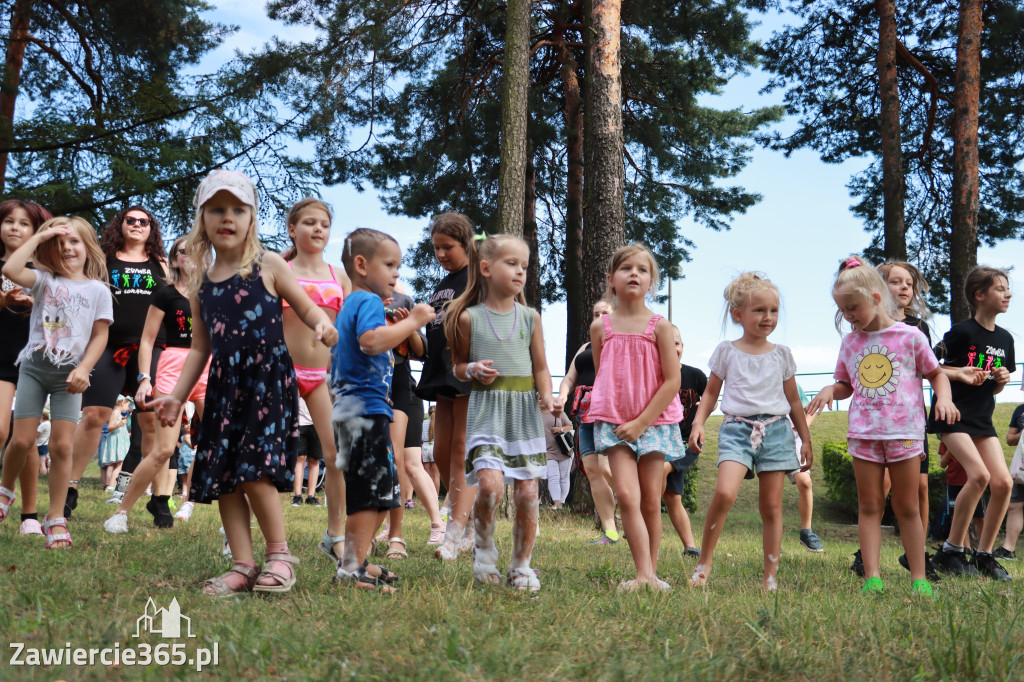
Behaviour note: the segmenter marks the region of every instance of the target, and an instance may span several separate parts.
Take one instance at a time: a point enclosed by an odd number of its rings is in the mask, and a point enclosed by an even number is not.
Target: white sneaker
[[[194,506],[194,502],[188,501],[183,503],[180,509],[174,514],[174,518],[183,521],[188,521],[192,514]]]
[[[124,492],[115,490],[111,495],[111,497],[106,500],[106,504],[115,504],[120,505],[123,499]]]
[[[128,533],[127,513],[123,511],[119,511],[104,522],[103,527],[107,532],[115,534],[124,533]]]
[[[222,556],[232,558],[232,552],[227,539],[225,531],[222,526],[219,530],[222,537],[223,545],[222,552]]]

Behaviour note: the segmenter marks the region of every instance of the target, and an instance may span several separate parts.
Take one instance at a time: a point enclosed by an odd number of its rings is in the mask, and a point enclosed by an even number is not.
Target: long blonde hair
[[[202,284],[206,273],[213,263],[214,250],[204,227],[204,206],[197,207],[192,227],[187,237],[186,250],[194,266],[189,274],[189,295],[194,295]],[[244,280],[250,276],[255,265],[259,263],[267,249],[261,243],[258,235],[259,229],[256,214],[256,209],[250,205],[251,219],[245,240],[241,262],[237,271]]]
[[[83,270],[84,276],[108,284],[108,273],[106,265],[106,258],[101,247],[95,230],[89,222],[79,216],[59,216],[46,221],[39,227],[39,231],[58,225],[67,225],[74,228],[86,249],[86,260]],[[55,275],[64,276],[68,275],[64,266],[59,237],[52,237],[41,243],[37,248],[33,263],[46,269]]]
[[[487,282],[480,274],[479,262],[484,261],[492,262],[500,258],[511,244],[527,245],[520,238],[509,234],[498,234],[489,236],[479,242],[476,248],[477,256],[477,263],[468,273],[467,287],[461,295],[447,304],[444,321],[444,330],[453,358],[463,359],[467,357],[469,348],[469,339],[464,337],[458,325],[459,315],[468,308],[485,300]],[[521,290],[514,298],[518,302],[526,306],[526,300]]]

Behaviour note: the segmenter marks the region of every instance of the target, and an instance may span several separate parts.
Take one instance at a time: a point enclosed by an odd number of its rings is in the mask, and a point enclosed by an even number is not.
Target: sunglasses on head
[[[141,227],[145,227],[149,226],[151,222],[149,218],[137,218],[130,216],[124,217],[124,221],[128,226],[133,226],[137,223]]]

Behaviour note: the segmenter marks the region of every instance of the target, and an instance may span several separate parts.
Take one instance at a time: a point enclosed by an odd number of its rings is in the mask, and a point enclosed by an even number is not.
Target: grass
[[[129,535],[107,536],[100,524],[111,513],[95,478],[87,481],[71,527],[76,546],[69,552],[43,550],[41,538],[17,536],[17,512],[0,527],[0,679],[154,679],[194,677],[189,667],[9,666],[12,641],[35,647],[138,647],[140,643],[185,642],[187,648],[219,646],[219,663],[203,672],[209,679],[527,679],[531,680],[794,679],[1021,679],[1024,675],[1020,652],[1022,607],[1021,564],[1006,563],[1014,583],[947,578],[938,585],[934,601],[909,598],[909,574],[896,563],[901,550],[897,537],[885,535],[882,562],[887,594],[869,597],[860,595],[860,581],[847,572],[856,543],[856,527],[834,517],[818,484],[815,527],[827,546],[824,554],[809,554],[798,543],[795,487],[786,485],[786,522],[779,592],[768,596],[759,589],[761,553],[755,482],[745,484],[723,535],[708,589],[700,591],[685,586],[695,561],[682,558],[683,547],[666,520],[659,574],[675,587],[670,593],[617,594],[615,586],[633,571],[627,546],[584,547],[594,533],[590,520],[544,510],[533,565],[539,569],[544,590],[533,596],[473,585],[469,558],[440,565],[425,544],[429,522],[420,507],[405,516],[410,559],[385,563],[402,576],[400,593],[393,598],[331,585],[331,563],[315,549],[324,528],[324,509],[284,507],[292,551],[302,559],[296,590],[283,597],[213,601],[198,594],[201,581],[224,570],[215,507],[198,507],[191,521],[168,531],[154,529],[140,503],[131,520]],[[161,608],[176,597],[197,638],[188,640],[134,639],[135,626],[151,596]],[[698,533],[714,484],[714,442],[710,442],[700,467],[700,510],[693,520]],[[845,437],[845,413],[825,414],[811,428],[818,453],[822,442]],[[510,553],[510,522],[501,521],[497,535],[504,565]],[[1010,406],[999,405],[995,423],[1008,423]]]

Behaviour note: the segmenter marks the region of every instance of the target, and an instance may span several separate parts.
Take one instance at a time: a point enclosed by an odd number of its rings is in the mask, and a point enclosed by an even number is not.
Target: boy
[[[359,228],[345,239],[342,262],[352,283],[352,290],[335,323],[340,338],[332,351],[332,387],[335,397],[333,424],[338,446],[337,467],[344,472],[346,487],[346,518],[345,548],[341,559],[337,561],[337,578],[361,588],[393,593],[394,574],[381,567],[364,563],[369,552],[372,539],[389,509],[400,507],[401,499],[389,430],[393,414],[390,393],[394,362],[391,350],[407,339],[434,317],[433,307],[420,303],[408,312],[402,312],[398,322],[389,326],[385,317],[384,299],[390,298],[397,280],[401,257],[400,247],[392,237],[378,230]]]
[[[663,496],[670,520],[684,545],[684,556],[699,557],[700,553],[693,535],[689,518],[682,501],[685,485],[686,470],[696,462],[698,454],[687,448],[686,454],[683,458],[664,464],[666,478]],[[685,417],[679,424],[684,444],[688,440],[696,410],[707,384],[707,376],[698,369],[681,363],[680,367],[681,379],[679,395]],[[673,326],[676,353],[681,361],[683,346],[678,328]]]

